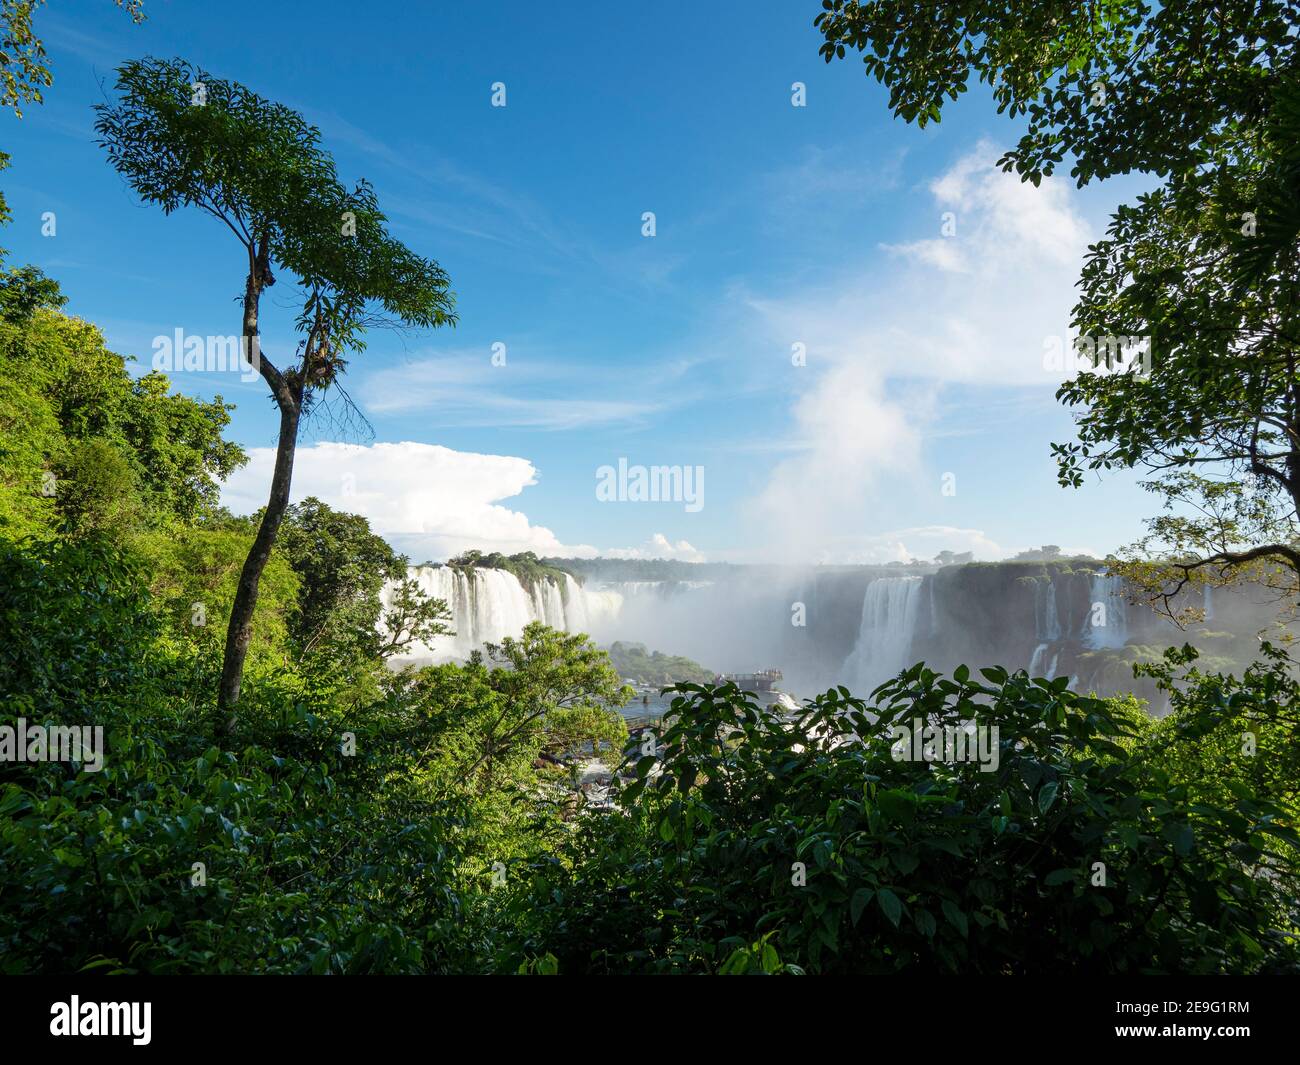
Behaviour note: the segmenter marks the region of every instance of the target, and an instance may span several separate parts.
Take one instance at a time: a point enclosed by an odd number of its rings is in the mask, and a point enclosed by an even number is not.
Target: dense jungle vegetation
[[[5,465],[0,583],[4,718],[105,725],[109,756],[98,774],[57,763],[3,763],[0,948],[7,971],[558,972],[832,971],[1278,971],[1295,967],[1297,689],[1282,651],[1272,650],[1241,679],[1198,674],[1190,652],[1155,671],[1174,691],[1175,712],[1157,723],[1132,701],[1098,701],[994,668],[942,677],[918,666],[874,696],[875,722],[861,700],[830,690],[794,721],[776,717],[733,688],[685,685],[651,756],[635,745],[616,813],[586,813],[558,756],[595,744],[613,761],[625,742],[618,671],[584,638],[534,627],[477,662],[402,671],[386,669],[377,590],[401,565],[362,520],[309,501],[293,511],[259,599],[258,642],[236,731],[220,737],[213,726],[220,626],[252,528],[215,508],[215,480],[241,456],[221,435],[226,408],[177,396],[154,374],[133,380],[92,327],[45,305],[0,327]],[[894,761],[888,725],[914,716],[997,721],[1005,741],[998,770]]]
[[[534,625],[462,664],[393,669],[403,645],[447,630],[447,604],[429,600],[364,518],[290,496],[278,475],[263,512],[242,518],[219,507],[219,485],[245,458],[226,436],[230,406],[174,392],[165,374],[133,373],[93,324],[66,314],[57,283],[33,268],[6,265],[0,278],[0,723],[103,726],[107,753],[98,772],[70,761],[0,760],[0,969],[14,972],[213,973],[1267,973],[1300,971],[1300,684],[1285,645],[1261,644],[1257,661],[1234,676],[1201,665],[1190,646],[1136,668],[1169,697],[1171,713],[1156,721],[1136,698],[1099,699],[986,662],[940,674],[919,663],[872,693],[831,689],[784,717],[733,686],[683,682],[660,729],[628,737],[622,668],[587,638]],[[927,4],[828,0],[819,19],[827,62],[860,58],[906,122],[932,122],[975,74],[1028,130],[1005,163],[1035,183],[1068,157],[1080,183],[1134,171],[1158,176],[1160,188],[1120,211],[1086,266],[1076,326],[1157,338],[1151,373],[1079,374],[1060,397],[1082,411],[1078,441],[1055,448],[1062,484],[1077,486],[1091,470],[1143,468],[1169,509],[1120,563],[1157,608],[1181,581],[1227,583],[1252,575],[1295,595],[1300,436],[1295,364],[1300,175],[1294,9],[1282,3]],[[96,125],[111,163],[146,204],[218,213],[248,252],[240,335],[256,336],[259,301],[275,270],[299,283],[303,345],[293,363],[261,369],[281,416],[280,461],[291,467],[300,422],[358,352],[371,308],[428,329],[455,321],[447,276],[390,237],[369,185],[345,186],[302,116],[176,60],[126,63]],[[997,728],[991,762],[898,759],[895,725]],[[590,803],[576,776],[588,756],[623,765],[610,808]],[[500,566],[538,581],[556,577],[547,559],[474,555],[450,564]],[[3,104],[39,100],[40,68],[7,80]],[[359,239],[341,252],[333,233],[340,209],[354,213]],[[1113,86],[1105,117],[1083,105],[1098,81]],[[209,88],[205,109],[187,106],[196,77]]]

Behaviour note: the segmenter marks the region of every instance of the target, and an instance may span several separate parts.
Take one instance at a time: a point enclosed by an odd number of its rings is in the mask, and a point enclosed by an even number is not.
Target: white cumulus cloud
[[[588,544],[564,544],[549,528],[531,523],[525,512],[501,504],[536,484],[538,473],[532,462],[520,457],[463,452],[436,445],[408,441],[367,445],[327,442],[297,448],[291,501],[298,502],[313,495],[335,509],[366,516],[373,530],[414,561],[443,560],[468,549],[514,553],[531,550],[541,555],[573,557],[661,558],[703,562],[704,556],[685,540],[674,542],[656,532],[641,546],[600,551]],[[223,487],[222,502],[235,514],[248,514],[265,505],[276,454],[273,448],[250,448],[248,464],[231,476]]]
[[[601,552],[604,557],[628,559],[667,559],[691,562],[702,562],[706,560],[705,555],[684,539],[672,543],[663,533],[655,533],[643,546],[631,548],[616,548]]]
[[[537,471],[530,461],[517,457],[461,452],[441,446],[407,441],[364,445],[325,442],[297,449],[292,497],[295,502],[312,495],[337,509],[366,516],[374,530],[414,560],[443,559],[470,548],[511,553],[530,549],[542,554],[594,554],[590,545],[566,546],[546,527],[531,524],[525,513],[500,504],[537,482]],[[223,491],[223,502],[235,513],[248,513],[264,505],[274,462],[274,448],[251,448],[248,465],[231,476]]]

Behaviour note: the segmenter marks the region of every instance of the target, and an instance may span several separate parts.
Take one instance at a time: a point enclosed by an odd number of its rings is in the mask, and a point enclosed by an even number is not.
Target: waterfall
[[[1210,584],[1203,585],[1203,599],[1204,621],[1208,622],[1213,619],[1214,615],[1213,594],[1213,588]]]
[[[552,628],[575,632],[587,632],[592,620],[617,611],[619,603],[597,596],[595,603],[571,575],[565,574],[562,583],[544,579],[528,589],[509,571],[483,567],[465,570],[444,566],[418,566],[407,571],[428,597],[445,600],[452,616],[453,635],[437,637],[430,644],[418,643],[406,648],[405,658],[427,661],[463,660],[486,643],[498,643],[506,636],[518,637],[529,622],[539,621]],[[392,585],[385,587],[380,595],[385,611],[391,607]]]
[[[547,580],[534,585],[531,589],[533,616],[548,626],[560,629],[565,628],[565,595],[559,584]]]
[[[1028,669],[1029,674],[1031,678],[1042,675],[1043,663],[1049,644],[1045,643],[1040,643],[1036,647],[1032,655]]]
[[[624,596],[615,589],[604,586],[589,587],[579,587],[574,583],[580,602],[579,609],[586,614],[583,631],[593,634],[606,628],[619,617],[624,605]]]
[[[1127,615],[1127,602],[1124,596],[1124,586],[1122,577],[1105,573],[1097,573],[1092,576],[1088,623],[1084,636],[1085,645],[1091,649],[1118,649],[1124,647],[1128,638]],[[1101,619],[1104,624],[1095,624]]]
[[[878,578],[869,582],[865,591],[860,624],[856,644],[844,663],[843,672],[846,685],[856,688],[855,694],[865,696],[878,685],[907,666],[917,619],[922,577],[910,576]]]
[[[1035,607],[1036,637],[1041,641],[1052,642],[1061,639],[1061,627],[1057,608],[1055,582],[1049,575],[1047,582],[1035,582]]]
[[[1049,680],[1054,679],[1060,656],[1059,649],[1053,654],[1049,664],[1047,660],[1047,655],[1050,645],[1046,643],[1041,643],[1034,650],[1028,670],[1030,678],[1042,677]]]
[[[531,598],[517,578],[507,571],[487,568],[469,570],[473,580],[474,620],[473,631],[478,643],[498,640],[507,635],[517,636],[530,621],[543,619],[534,615]]]

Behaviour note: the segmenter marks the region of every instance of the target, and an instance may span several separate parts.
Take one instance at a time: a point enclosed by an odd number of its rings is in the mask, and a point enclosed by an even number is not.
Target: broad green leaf
[[[877,901],[885,915],[895,927],[899,926],[902,914],[902,904],[896,894],[886,887],[877,890],[876,897]]]

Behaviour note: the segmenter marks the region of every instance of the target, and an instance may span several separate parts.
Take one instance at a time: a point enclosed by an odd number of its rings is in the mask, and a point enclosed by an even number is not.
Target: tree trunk
[[[239,699],[244,665],[252,635],[252,620],[259,593],[259,581],[268,561],[289,501],[300,413],[296,404],[281,408],[281,420],[275,465],[268,502],[251,549],[242,569],[228,627],[218,699],[221,732],[229,732],[234,723],[233,710]]]
[[[239,699],[244,666],[252,635],[252,620],[258,597],[260,579],[270,556],[289,499],[302,399],[301,375],[287,379],[260,353],[259,308],[262,290],[275,282],[269,267],[268,239],[264,235],[256,246],[249,246],[249,271],[243,303],[242,337],[245,354],[270,387],[281,414],[281,420],[276,459],[268,503],[256,536],[242,569],[229,622],[218,694],[218,733],[227,734],[234,725],[234,709]]]

